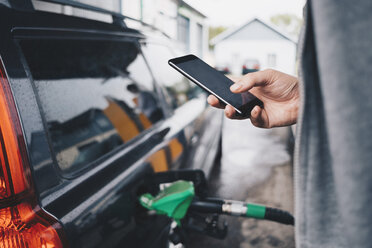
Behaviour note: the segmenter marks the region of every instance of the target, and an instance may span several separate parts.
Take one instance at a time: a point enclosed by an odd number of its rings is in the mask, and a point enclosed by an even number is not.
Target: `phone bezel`
[[[186,62],[191,60],[200,59],[196,56],[191,54],[171,59],[168,62],[168,64],[179,72],[193,82],[211,94],[215,96],[226,105],[231,105],[238,113],[238,114],[242,115],[243,113],[244,112],[224,99],[210,89],[202,83],[197,80],[176,65],[178,63]],[[247,105],[242,105],[241,107],[248,105],[246,104]]]
[[[261,106],[262,108],[263,105],[261,101],[257,98],[245,104],[238,107],[230,103],[226,100],[221,97],[202,83],[197,80],[190,75],[186,72],[177,66],[177,63],[181,63],[186,62],[192,60],[198,59],[204,62],[205,64],[205,62],[196,56],[192,54],[191,54],[171,59],[168,62],[168,64],[187,78],[205,90],[219,99],[222,103],[230,105],[236,110],[237,114],[241,116],[245,116],[249,117],[251,109],[256,105]],[[233,83],[230,79],[229,80]]]

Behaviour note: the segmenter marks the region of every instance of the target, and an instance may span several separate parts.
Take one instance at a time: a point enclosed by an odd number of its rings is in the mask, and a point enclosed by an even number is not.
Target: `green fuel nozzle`
[[[180,180],[173,183],[169,186],[159,192],[159,194],[155,197],[148,193],[140,196],[139,200],[142,206],[150,210],[154,210],[159,214],[166,215],[176,221],[179,226],[180,224],[180,220],[184,218],[193,199],[195,195],[194,187],[192,183],[187,181]]]

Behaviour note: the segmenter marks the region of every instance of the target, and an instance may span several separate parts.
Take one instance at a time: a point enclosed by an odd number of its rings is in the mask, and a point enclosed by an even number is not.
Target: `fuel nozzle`
[[[140,196],[139,200],[142,206],[150,210],[155,210],[159,214],[166,215],[171,218],[175,220],[178,225],[180,225],[180,220],[184,218],[193,199],[195,195],[194,187],[192,183],[187,181],[180,180],[171,184],[167,187],[160,191],[159,194],[155,197],[148,193]]]

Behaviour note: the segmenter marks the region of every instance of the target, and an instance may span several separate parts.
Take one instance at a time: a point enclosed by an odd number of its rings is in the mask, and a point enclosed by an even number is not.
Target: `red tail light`
[[[59,234],[62,230],[60,225],[54,218],[43,211],[37,204],[36,197],[31,183],[30,170],[27,161],[27,156],[22,132],[15,105],[2,62],[0,59],[0,248],[5,247],[9,248],[38,247],[49,248],[56,247],[62,247],[62,243]]]

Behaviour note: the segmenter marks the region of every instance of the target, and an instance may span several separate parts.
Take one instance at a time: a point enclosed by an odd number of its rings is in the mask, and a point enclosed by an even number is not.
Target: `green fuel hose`
[[[237,201],[228,201],[216,199],[206,199],[201,201],[197,200],[192,202],[188,211],[192,211],[208,213],[216,213],[237,216],[247,217],[251,218],[268,220],[288,225],[294,225],[294,217],[289,213],[285,211],[279,209],[268,207],[262,205],[246,203]]]

